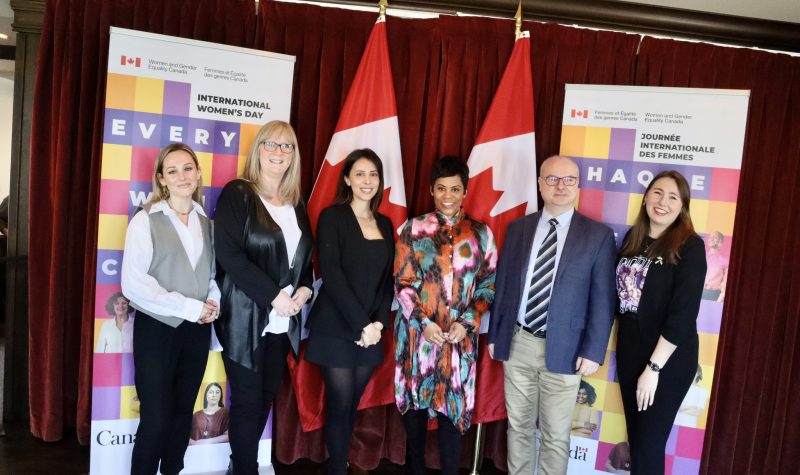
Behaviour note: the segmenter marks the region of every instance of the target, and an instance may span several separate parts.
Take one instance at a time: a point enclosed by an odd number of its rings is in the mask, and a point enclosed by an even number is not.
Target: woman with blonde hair
[[[152,198],[132,218],[127,230],[122,267],[121,284],[123,292],[137,312],[133,333],[133,352],[136,390],[140,404],[140,420],[133,449],[131,473],[151,475],[159,471],[164,474],[178,474],[183,467],[183,460],[190,434],[193,408],[206,366],[210,340],[210,323],[218,317],[220,293],[214,278],[214,251],[212,246],[211,225],[203,210],[201,172],[196,155],[190,147],[180,142],[163,147],[154,165]]]
[[[230,473],[252,475],[258,472],[258,445],[272,402],[275,398],[286,367],[286,358],[290,350],[297,356],[301,330],[300,311],[312,295],[311,255],[313,246],[309,219],[300,195],[300,157],[295,132],[287,122],[271,121],[263,126],[256,136],[241,178],[232,181],[225,186],[217,202],[215,242],[217,258],[224,276],[222,287],[222,318],[216,324],[217,333],[223,346],[223,360],[231,389],[229,437],[232,452]]]

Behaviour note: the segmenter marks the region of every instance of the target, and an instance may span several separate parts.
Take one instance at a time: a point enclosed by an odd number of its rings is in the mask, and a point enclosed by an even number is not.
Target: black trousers
[[[655,346],[642,341],[636,320],[622,315],[619,320],[616,361],[631,454],[631,474],[636,475],[664,474],[666,444],[679,408],[695,376],[698,362],[698,338],[696,334],[689,337],[687,341],[677,347],[659,374],[659,379],[653,405],[644,411],[638,411],[635,393],[639,377],[643,372]]]
[[[407,437],[406,466],[406,473],[410,475],[424,475],[428,473],[425,464],[425,450],[427,439],[427,430],[428,414],[427,410],[408,410],[403,416]],[[447,417],[437,412],[438,426],[438,441],[441,471],[443,475],[458,475],[463,436]]]
[[[258,445],[268,417],[271,405],[277,395],[286,367],[286,359],[291,347],[287,334],[273,334],[269,333],[262,337],[256,358],[259,363],[259,371],[247,368],[231,360],[223,355],[223,360],[231,390],[230,398],[231,402],[228,434],[231,451],[231,461],[234,475],[256,475],[258,471]]]
[[[132,454],[131,475],[153,475],[160,469],[163,474],[177,474],[184,466],[183,461],[190,434],[194,405],[202,380],[208,357],[211,325],[202,325],[186,321],[175,328],[160,322],[142,312],[138,312],[134,325],[133,352],[135,371],[135,385],[140,404],[140,419]]]

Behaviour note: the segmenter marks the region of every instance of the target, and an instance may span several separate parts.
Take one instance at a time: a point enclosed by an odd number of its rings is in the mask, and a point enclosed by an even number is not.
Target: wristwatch
[[[654,373],[658,373],[661,371],[662,367],[655,363],[651,361],[649,361],[647,365]]]

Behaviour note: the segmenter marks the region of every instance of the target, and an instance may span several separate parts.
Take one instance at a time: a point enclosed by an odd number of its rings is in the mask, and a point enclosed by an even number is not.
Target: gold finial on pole
[[[379,21],[384,21],[386,16],[386,12],[388,5],[388,1],[386,0],[380,0],[378,4],[379,8]]]
[[[517,11],[515,15],[515,38],[518,39],[522,36],[522,0],[519,0],[518,7]]]

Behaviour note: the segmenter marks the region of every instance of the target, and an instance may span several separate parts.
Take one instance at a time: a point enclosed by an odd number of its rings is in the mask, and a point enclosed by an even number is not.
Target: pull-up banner
[[[273,119],[289,120],[295,57],[290,56],[111,27],[103,138],[98,234],[94,353],[93,364],[91,472],[99,474],[122,474],[130,472],[131,453],[139,418],[139,405],[134,384],[134,371],[131,342],[135,317],[127,300],[120,292],[120,272],[126,229],[134,210],[149,200],[154,162],[161,147],[172,142],[185,142],[197,153],[202,173],[205,212],[213,219],[217,197],[225,184],[240,175],[253,140],[261,125]],[[195,405],[191,439],[182,473],[205,473],[227,469],[230,449],[226,439],[230,393],[219,352],[212,351]],[[271,423],[268,422],[260,445],[259,460],[262,465],[270,464]]]
[[[616,233],[618,246],[639,211],[645,189],[655,175],[664,170],[676,170],[686,178],[691,188],[691,215],[695,229],[705,240],[708,268],[702,302],[697,320],[700,348],[696,377],[679,411],[666,447],[666,473],[677,475],[697,474],[699,470],[727,278],[749,98],[749,91],[709,89],[566,85],[560,154],[574,158],[580,166],[580,186],[579,211],[610,226]],[[604,365],[597,373],[584,379],[576,397],[569,470],[569,474],[626,473],[630,470],[630,452],[627,445],[624,413],[616,373],[615,348],[615,326]]]

